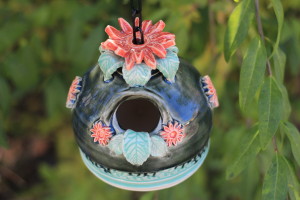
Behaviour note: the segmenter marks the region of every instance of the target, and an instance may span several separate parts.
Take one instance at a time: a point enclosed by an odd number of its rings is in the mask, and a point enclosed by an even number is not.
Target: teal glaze
[[[124,189],[128,190],[139,191],[150,191],[168,188],[180,183],[190,177],[203,163],[208,153],[209,149],[209,141],[208,143],[199,154],[198,154],[192,159],[186,162],[171,168],[163,170],[157,172],[137,173],[130,173],[122,171],[111,169],[106,168],[98,164],[93,161],[84,153],[80,150],[81,158],[82,156],[83,161],[89,170],[97,177],[103,181],[113,186]]]
[[[140,166],[148,159],[150,155],[156,157],[162,157],[166,155],[168,151],[167,146],[164,140],[160,136],[156,135],[151,136],[151,138],[147,132],[136,132],[132,130],[127,129],[124,134],[118,134],[113,137],[110,142],[108,146],[111,151],[117,155],[123,154],[126,160],[133,165]]]
[[[135,165],[139,166],[143,164],[148,158],[150,156],[151,150],[151,140],[149,134],[146,132],[136,132],[132,130],[128,130],[124,133],[123,148],[123,154],[127,161],[132,164]]]
[[[143,86],[136,86],[132,87],[125,82],[123,72],[119,69],[110,76],[105,76],[98,64],[89,70],[82,78],[80,92],[77,97],[75,106],[72,110],[73,114],[73,127],[76,139],[84,162],[91,172],[103,181],[120,188],[137,191],[151,191],[171,187],[183,181],[193,174],[202,164],[207,154],[209,147],[208,143],[212,126],[212,103],[214,90],[211,89],[209,79],[203,83],[203,78],[194,67],[180,58],[179,68],[173,80],[169,80],[159,71],[152,71],[150,80]],[[130,131],[130,128],[122,129],[119,125],[116,112],[122,103],[136,99],[145,99],[153,104],[158,111],[160,118],[156,128],[151,131]],[[95,139],[102,134],[94,126],[96,122],[101,122],[103,130],[106,129],[106,140]],[[178,132],[178,141],[174,142],[168,137],[175,131],[169,130],[173,125]],[[129,116],[133,113],[128,112],[125,116]]]

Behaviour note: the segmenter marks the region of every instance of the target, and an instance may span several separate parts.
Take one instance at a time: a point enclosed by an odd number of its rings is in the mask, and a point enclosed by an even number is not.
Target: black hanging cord
[[[131,0],[132,17],[133,37],[133,43],[136,44],[144,44],[144,36],[142,30],[142,0],[137,0],[137,3],[135,0]],[[137,26],[135,26],[135,20],[137,16],[139,19],[139,25]],[[141,35],[141,39],[138,39],[136,36],[137,31],[138,33],[139,31]]]

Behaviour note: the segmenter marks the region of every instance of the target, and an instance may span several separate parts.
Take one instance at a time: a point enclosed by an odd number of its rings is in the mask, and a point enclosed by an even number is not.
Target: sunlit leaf
[[[285,160],[287,170],[288,182],[289,196],[291,200],[300,200],[300,186],[297,175],[294,168],[292,166],[290,162],[284,157],[284,162]]]
[[[287,196],[288,189],[287,180],[287,167],[284,158],[276,153],[276,154],[272,161],[271,165],[266,174],[264,180],[262,192],[262,200],[285,200]]]
[[[282,124],[284,127],[285,133],[288,137],[292,148],[293,155],[299,166],[300,166],[300,135],[299,131],[293,124],[289,122],[286,122]]]
[[[289,116],[290,118],[291,108],[292,110],[289,98],[287,89],[286,89],[285,85],[284,85],[281,83],[278,84],[280,90],[282,94],[282,99],[283,97],[282,101],[283,109],[282,119],[284,120],[288,120]]]
[[[238,47],[239,47],[246,37],[248,32],[249,26],[254,16],[254,2],[251,0],[243,0],[234,10],[231,15],[229,19],[227,28],[225,33],[224,46],[224,52],[225,60],[228,62],[230,58],[235,52]]]
[[[274,72],[275,76],[279,83],[282,83],[284,79],[284,73],[285,69],[286,57],[285,53],[279,48],[277,48],[274,52],[273,60],[274,62]]]
[[[290,115],[291,109],[288,93],[285,86],[283,85],[284,77],[285,66],[286,60],[286,56],[284,52],[279,48],[276,49],[278,50],[275,50],[273,58],[274,64],[274,74],[276,78],[277,82],[283,97],[283,102],[282,100],[283,106],[283,119],[288,119]]]
[[[259,125],[260,139],[261,147],[264,149],[271,139],[277,130],[281,119],[282,119],[283,108],[282,101],[282,95],[278,85],[276,81],[273,77],[267,77],[265,80],[261,90],[258,105],[259,111],[258,109],[259,117]]]
[[[259,136],[258,138],[259,133],[256,129],[255,131],[246,132],[240,142],[240,146],[239,147],[236,151],[240,153],[236,156],[236,160],[227,168],[226,173],[226,177],[227,179],[231,179],[235,177],[241,173],[248,165],[249,167],[249,163],[253,161],[260,150],[261,149],[259,143]]]
[[[247,51],[242,64],[240,76],[240,86],[239,91],[240,99],[240,105],[243,110],[244,110],[248,107],[250,102],[253,100],[256,93],[260,86],[263,82],[266,66],[267,57],[265,48],[263,44],[262,44],[260,40],[255,38],[250,44]]]
[[[274,46],[272,56],[274,53],[278,48],[281,36],[282,26],[283,28],[284,17],[284,13],[283,8],[281,2],[281,0],[271,0],[274,10],[277,20],[278,25],[278,29],[276,41]]]

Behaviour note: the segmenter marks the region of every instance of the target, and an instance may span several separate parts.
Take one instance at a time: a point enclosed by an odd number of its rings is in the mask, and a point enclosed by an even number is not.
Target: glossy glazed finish
[[[113,186],[124,189],[128,190],[139,191],[151,191],[163,189],[171,187],[178,184],[182,182],[194,174],[203,163],[208,153],[209,147],[209,142],[208,145],[204,147],[202,151],[193,158],[180,165],[162,170],[157,172],[145,173],[137,173],[125,172],[112,169],[108,169],[102,166],[95,162],[85,154],[81,151],[80,151],[83,161],[89,170],[97,177],[103,181]]]
[[[113,79],[108,82],[104,82],[103,74],[98,65],[93,68],[82,77],[82,87],[76,103],[76,107],[73,110],[73,126],[77,142],[80,148],[86,155],[99,164],[108,168],[128,172],[154,172],[177,166],[194,157],[202,150],[207,143],[209,138],[209,134],[212,124],[212,112],[202,88],[200,75],[195,68],[184,61],[180,59],[180,66],[174,83],[169,82],[159,73],[151,78],[144,87],[130,87],[125,82],[121,75],[115,73]],[[119,130],[113,127],[113,116],[119,105],[124,101],[133,98],[144,98],[150,101],[158,107],[161,115],[161,129],[171,121],[175,120],[182,124],[185,135],[181,142],[174,146],[168,147],[168,153],[162,158],[150,156],[141,166],[133,165],[126,160],[123,155],[117,155],[111,151],[108,147],[94,143],[90,130],[98,119],[114,130],[114,134],[118,134]],[[156,131],[148,133],[150,136],[160,134]]]
[[[123,18],[119,18],[119,24],[122,30],[120,31],[109,25],[105,28],[105,32],[108,34],[109,38],[104,42],[101,45],[103,49],[114,51],[115,54],[125,58],[125,66],[127,70],[131,69],[137,64],[141,64],[143,60],[149,68],[156,69],[157,65],[155,55],[160,58],[165,58],[167,54],[166,49],[170,47],[175,45],[175,35],[167,32],[162,32],[166,24],[161,20],[152,26],[152,20],[146,20],[142,22],[142,30],[144,37],[144,43],[138,45],[133,43],[133,35],[132,33],[133,29],[129,23],[125,20]],[[135,18],[135,26],[139,26],[139,18]],[[137,39],[141,41],[141,35],[139,34]]]

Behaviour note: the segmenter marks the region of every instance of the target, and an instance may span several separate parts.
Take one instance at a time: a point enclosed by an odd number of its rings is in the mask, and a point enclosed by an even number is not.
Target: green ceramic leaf
[[[260,40],[255,38],[251,42],[244,58],[243,63],[241,69],[240,78],[240,82],[239,95],[240,105],[243,110],[246,110],[253,99],[258,89],[261,85],[263,82],[266,66],[267,57],[265,48],[263,44],[262,44]]]
[[[146,132],[136,132],[132,130],[128,129],[125,133],[124,135],[123,146],[123,153],[127,161],[134,165],[141,165],[147,160],[150,155],[151,151],[151,140],[149,134]]]
[[[177,71],[179,67],[179,64],[180,62],[176,52],[175,54],[177,48],[171,48],[173,49],[168,48],[167,50],[167,54],[166,58],[161,59],[157,59],[157,68],[169,81],[174,82],[175,76]]]
[[[155,135],[151,137],[151,143],[152,141],[151,148],[151,155],[157,157],[162,157],[166,155],[167,151],[167,146],[164,140],[159,136]]]
[[[292,149],[293,155],[299,166],[300,166],[300,134],[298,130],[293,124],[289,122],[286,122],[282,125],[284,125],[284,128],[285,132],[289,139]]]
[[[145,64],[144,63],[140,64],[135,64],[133,68],[131,70],[127,70],[124,65],[122,70],[123,74],[123,78],[125,79],[126,83],[132,87],[139,86],[143,86],[148,82],[151,77],[151,68]]]
[[[276,81],[273,77],[267,77],[263,85],[261,90],[258,104],[259,110],[259,125],[260,139],[261,147],[264,149],[271,139],[277,130],[281,119],[282,119],[283,112],[282,95],[280,90]]]
[[[285,200],[287,197],[288,188],[287,175],[287,167],[284,158],[276,153],[276,154],[272,161],[271,165],[266,174],[264,180],[262,192],[262,200]]]
[[[280,0],[271,0],[277,20],[278,26],[277,36],[275,44],[273,49],[272,56],[274,53],[278,48],[281,36],[282,29],[283,25],[284,17],[284,13],[282,5]]]
[[[177,47],[178,46],[171,46],[173,47],[169,47],[167,50],[171,51],[177,54],[178,54],[179,50]]]
[[[225,60],[228,62],[230,58],[241,44],[244,40],[247,35],[248,29],[251,22],[254,16],[254,2],[251,0],[243,0],[234,10],[230,16],[225,34],[224,45],[224,50]]]
[[[119,135],[115,135],[111,140],[112,141],[110,141],[108,146],[110,150],[114,152],[115,154],[119,155],[123,153],[123,143],[124,135],[122,134],[117,134]]]
[[[112,74],[119,68],[123,66],[124,62],[124,60],[123,58],[116,55],[113,52],[109,51],[104,51],[99,58],[98,62],[100,67],[104,74],[104,79],[105,81],[110,79],[112,78]]]
[[[231,179],[235,177],[241,173],[248,165],[249,167],[249,163],[253,161],[261,149],[260,147],[258,138],[259,132],[256,130],[257,131],[245,132],[243,137],[241,140],[239,148],[237,150],[239,153],[234,162],[227,168],[226,173],[226,177],[227,179]]]

